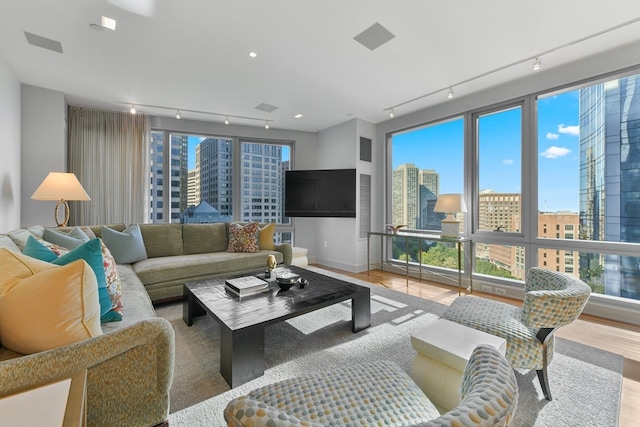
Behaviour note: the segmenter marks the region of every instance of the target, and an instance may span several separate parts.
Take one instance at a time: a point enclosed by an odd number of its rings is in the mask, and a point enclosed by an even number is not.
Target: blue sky
[[[538,141],[539,209],[547,211],[567,210],[578,213],[579,197],[579,168],[578,91],[574,91],[541,99],[538,103]],[[463,123],[462,118],[445,123],[393,136],[392,165],[394,169],[401,164],[412,163],[422,169],[435,169],[440,175],[440,193],[463,193]],[[497,192],[521,192],[521,122],[519,108],[499,113],[481,117],[479,126],[480,142],[479,158],[480,190],[491,189]]]

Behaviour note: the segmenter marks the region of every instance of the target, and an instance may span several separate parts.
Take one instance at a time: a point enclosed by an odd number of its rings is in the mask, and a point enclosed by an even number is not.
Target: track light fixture
[[[389,113],[389,117],[392,118],[395,116],[394,110],[395,109],[391,108]]]
[[[597,38],[611,32],[631,25],[635,25],[640,19],[636,17],[630,20],[575,40],[563,44],[538,53],[498,67],[475,76],[467,78],[464,80],[456,82],[449,87],[444,87],[437,88],[430,92],[396,104],[390,107],[384,108],[382,112],[390,112],[390,117],[393,113],[393,109],[421,100],[436,94],[440,94],[449,88],[448,95],[449,99],[453,97],[453,92],[452,88],[460,86],[470,82],[475,81],[513,67],[529,63],[533,60],[533,71],[539,71],[541,68],[541,56],[543,56],[586,41]]]
[[[537,71],[540,70],[541,66],[541,61],[539,57],[536,57],[534,62],[533,65],[533,71]]]
[[[256,117],[244,116],[206,111],[185,109],[180,109],[173,107],[157,105],[141,104],[132,104],[129,102],[116,101],[116,103],[130,106],[130,114],[136,114],[136,110],[135,105],[152,109],[175,111],[175,115],[176,119],[182,119],[182,111],[196,114],[216,116],[224,118],[224,124],[226,125],[230,124],[230,119],[236,118],[234,119],[253,121],[257,121],[265,124],[265,128],[269,130],[270,124],[273,120]]]

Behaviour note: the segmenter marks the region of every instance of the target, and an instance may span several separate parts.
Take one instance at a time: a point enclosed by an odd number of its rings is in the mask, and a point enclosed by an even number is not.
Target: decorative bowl
[[[278,271],[275,278],[281,290],[285,291],[291,288],[295,284],[297,283],[300,278],[300,276],[290,271]]]

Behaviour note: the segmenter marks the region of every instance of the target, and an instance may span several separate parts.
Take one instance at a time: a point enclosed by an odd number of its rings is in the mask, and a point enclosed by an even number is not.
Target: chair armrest
[[[275,245],[275,250],[281,252],[283,255],[283,263],[286,265],[291,265],[292,259],[292,249],[291,245],[287,243],[282,243],[284,244]]]
[[[87,369],[87,410],[88,424],[93,426],[136,425],[155,425],[167,420],[169,409],[169,391],[172,382],[174,361],[174,331],[167,319],[151,318],[99,336],[62,347],[0,362],[0,396],[11,394],[64,377],[69,377],[75,372]]]

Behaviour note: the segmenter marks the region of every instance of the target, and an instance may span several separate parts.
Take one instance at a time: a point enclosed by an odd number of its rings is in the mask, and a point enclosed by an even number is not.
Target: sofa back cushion
[[[183,255],[183,247],[182,224],[174,223],[165,223],[161,224],[139,224],[146,250],[147,256],[150,258],[170,256]]]
[[[182,229],[183,245],[183,252],[185,255],[206,253],[219,252],[226,252],[228,245],[227,229],[225,223],[214,223],[212,224],[184,224]]]

